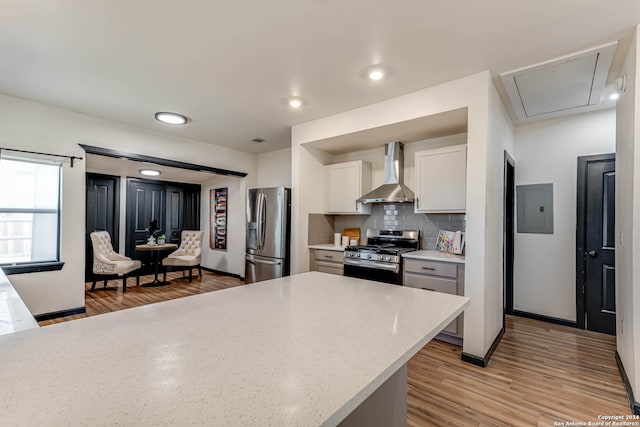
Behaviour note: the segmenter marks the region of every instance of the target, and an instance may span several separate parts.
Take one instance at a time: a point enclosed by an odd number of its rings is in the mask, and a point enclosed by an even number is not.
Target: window
[[[0,265],[6,274],[48,270],[61,268],[60,257],[60,185],[61,167],[59,163],[7,157],[3,156],[0,160]],[[58,264],[60,268],[49,268]]]

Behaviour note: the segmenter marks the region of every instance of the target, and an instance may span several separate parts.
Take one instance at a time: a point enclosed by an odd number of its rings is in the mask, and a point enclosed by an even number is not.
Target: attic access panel
[[[617,41],[609,44],[521,69],[501,74],[502,79],[514,110],[518,118],[522,120],[546,114],[595,105],[599,103],[603,92],[617,43]]]

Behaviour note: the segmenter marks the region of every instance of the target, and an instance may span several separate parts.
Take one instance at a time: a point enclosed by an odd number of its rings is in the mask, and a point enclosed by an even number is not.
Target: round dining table
[[[136,251],[153,251],[155,260],[155,273],[153,281],[140,286],[147,287],[154,287],[167,285],[170,282],[166,281],[159,281],[158,276],[160,260],[159,255],[161,251],[172,250],[177,249],[178,245],[173,243],[167,243],[163,244],[140,244],[135,246]]]

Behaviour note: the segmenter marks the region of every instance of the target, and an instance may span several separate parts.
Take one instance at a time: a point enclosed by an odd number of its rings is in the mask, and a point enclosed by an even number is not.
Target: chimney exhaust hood
[[[385,145],[384,172],[384,184],[358,199],[357,202],[368,203],[402,203],[414,201],[414,192],[403,184],[404,161],[404,155],[403,144],[398,141],[390,142]]]

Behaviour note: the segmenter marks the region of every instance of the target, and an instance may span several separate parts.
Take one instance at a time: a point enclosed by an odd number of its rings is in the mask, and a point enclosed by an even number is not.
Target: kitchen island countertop
[[[0,355],[3,365],[0,375],[0,408],[3,423],[10,425],[185,425],[248,426],[277,425],[332,426],[342,421],[395,373],[403,370],[407,361],[469,304],[469,298],[315,272],[311,272],[71,321],[12,334],[0,336]],[[405,393],[406,381],[400,390]]]
[[[40,327],[37,322],[4,273],[0,268],[0,335],[9,334],[16,332]]]
[[[424,260],[439,261],[456,263],[461,264],[465,264],[465,257],[461,255],[456,255],[435,250],[420,250],[416,251],[408,252],[402,255],[403,258]]]

